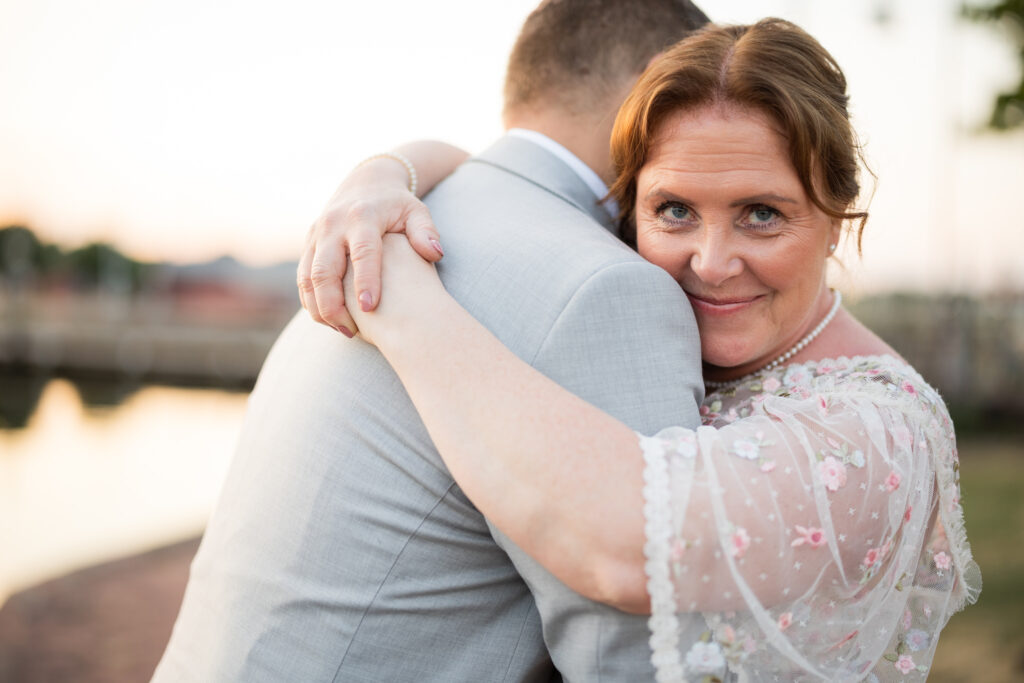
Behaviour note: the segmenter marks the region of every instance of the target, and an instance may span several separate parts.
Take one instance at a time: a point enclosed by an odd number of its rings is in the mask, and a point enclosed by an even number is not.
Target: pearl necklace
[[[819,336],[836,315],[841,305],[842,297],[840,291],[835,291],[833,304],[827,314],[813,330],[787,351],[771,362],[755,371],[737,379],[719,382],[713,381],[705,381],[706,388],[719,389],[739,384],[758,375],[771,370],[785,362],[798,353]]]

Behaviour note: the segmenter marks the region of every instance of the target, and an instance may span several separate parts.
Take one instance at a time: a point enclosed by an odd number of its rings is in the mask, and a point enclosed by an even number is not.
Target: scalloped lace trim
[[[662,683],[685,681],[684,672],[678,648],[679,626],[671,577],[670,542],[672,532],[668,467],[661,440],[637,434],[643,453],[645,463],[643,489],[646,539],[644,549],[648,591],[651,599],[651,616],[648,623],[651,633],[649,640],[657,682]]]

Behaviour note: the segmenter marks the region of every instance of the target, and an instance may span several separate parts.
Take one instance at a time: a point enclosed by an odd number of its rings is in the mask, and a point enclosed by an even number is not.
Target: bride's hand
[[[404,333],[412,333],[422,324],[432,324],[444,304],[451,301],[451,297],[444,288],[433,264],[422,259],[403,235],[385,235],[382,239],[382,256],[381,283],[383,295],[376,309],[368,312],[357,307],[351,310],[351,314],[363,340],[382,348],[392,340],[401,344]],[[345,276],[344,287],[350,291],[354,282],[353,267]]]
[[[384,157],[372,160],[355,169],[343,182],[307,234],[303,251],[297,270],[297,279],[301,303],[314,320],[334,328],[349,336],[359,329],[351,314],[355,309],[372,310],[380,300],[380,282],[382,234],[403,232],[420,260],[438,261],[443,255],[437,231],[424,204],[408,190],[408,172],[398,160]],[[349,259],[353,276],[343,285]]]

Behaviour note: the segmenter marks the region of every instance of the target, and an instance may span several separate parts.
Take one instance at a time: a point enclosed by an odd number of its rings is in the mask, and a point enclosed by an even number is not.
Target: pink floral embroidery
[[[901,655],[894,665],[899,671],[905,675],[916,668],[914,661],[910,655]]]
[[[699,412],[702,417],[702,423],[705,425],[709,425],[721,416],[718,411],[721,407],[721,401],[714,401],[711,406],[703,405],[700,407]]]
[[[819,465],[819,472],[824,483],[827,489],[834,492],[846,484],[847,478],[845,466],[833,456],[827,456]]]
[[[677,438],[663,440],[663,448],[668,453],[674,452],[679,455],[686,458],[694,458],[697,454],[697,448],[695,439],[695,435],[690,431]]]
[[[699,641],[692,646],[685,659],[688,667],[699,674],[708,674],[716,671],[725,665],[725,660],[720,646],[716,643],[710,643]]]
[[[732,547],[731,552],[732,556],[736,558],[741,558],[749,547],[751,542],[750,536],[744,528],[741,527],[736,529],[731,538]]]
[[[780,453],[754,428],[724,439],[728,474],[738,474],[737,489],[786,483],[792,499],[775,501],[791,512],[770,514],[770,521],[788,530],[792,551],[782,556],[778,571],[808,571],[806,560],[825,557],[832,545],[863,555],[859,570],[860,591],[905,591],[892,596],[902,597],[923,582],[930,587],[937,572],[949,577],[956,569],[952,547],[936,537],[923,555],[906,546],[906,535],[920,536],[936,499],[931,489],[916,490],[917,479],[902,480],[908,462],[939,442],[952,442],[952,427],[932,390],[918,378],[888,369],[888,362],[859,358],[780,368],[727,390],[710,392],[701,414],[715,427],[753,415],[763,418],[764,430],[775,441],[785,438]],[[835,631],[809,634],[823,651],[831,646],[843,658],[844,674],[866,676],[882,654],[899,676],[875,669],[878,678],[924,678],[932,655],[934,619],[943,611],[915,602],[909,610],[895,612],[890,648],[867,660],[853,626],[839,627],[846,605],[839,599],[808,602],[792,596],[790,607],[776,606],[777,633],[790,638],[789,627],[801,635],[805,625],[835,618]],[[752,638],[743,626],[730,627],[734,617],[724,613],[689,660],[682,662],[685,673],[693,677],[723,660],[740,665],[749,653],[761,652],[769,633]],[[847,381],[867,388],[871,396],[906,403],[906,414],[882,411],[881,421],[833,423],[840,409],[859,415],[869,405],[841,405],[840,394]],[[713,534],[718,556],[738,565],[762,560],[762,543],[748,561],[745,554],[759,538],[735,523]],[[796,461],[811,472],[810,481],[792,466],[786,446],[816,444],[814,459]],[[698,548],[674,537],[670,549],[678,576]],[[696,440],[681,446],[679,436],[673,436],[672,464],[692,466],[682,458],[699,455]],[[954,470],[949,483],[943,485],[941,504],[949,507],[956,490]],[[855,531],[872,515],[884,527],[864,536]],[[806,440],[791,444],[786,433],[792,426],[805,432]],[[767,581],[768,569],[750,566],[750,572]],[[895,493],[906,496],[903,515],[899,515]],[[889,446],[893,452],[888,464],[878,454]],[[833,503],[817,517],[815,505]],[[812,526],[815,522],[828,525],[827,529]],[[772,473],[772,477],[756,477],[758,473]]]
[[[789,367],[783,378],[783,382],[788,386],[793,387],[807,384],[811,380],[806,370],[800,365],[794,365]]]
[[[826,540],[824,530],[820,528],[810,527],[806,528],[797,524],[794,528],[800,536],[791,543],[792,547],[800,546],[806,543],[812,548],[816,548],[825,544]]]
[[[760,448],[758,444],[753,441],[746,439],[737,439],[733,444],[732,453],[742,458],[753,460],[758,459]]]

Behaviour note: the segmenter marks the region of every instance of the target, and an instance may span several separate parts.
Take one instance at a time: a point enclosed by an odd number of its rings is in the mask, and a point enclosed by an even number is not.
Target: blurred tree
[[[63,258],[61,250],[54,245],[41,243],[31,230],[24,226],[12,225],[0,229],[0,280],[19,286],[31,283],[38,275],[50,272],[58,268]]]
[[[19,279],[39,267],[40,242],[28,228],[21,226],[10,226],[0,230],[0,273],[4,276]]]
[[[67,266],[79,286],[90,288],[98,287],[112,292],[125,293],[138,290],[144,265],[127,257],[110,245],[102,243],[92,243],[70,252],[66,256]]]
[[[983,6],[973,5],[964,5],[962,9],[964,16],[977,21],[994,21],[1008,27],[1008,31],[1018,50],[1018,55],[1021,65],[1021,73],[1020,80],[1015,89],[997,95],[988,125],[994,129],[1005,130],[1024,125],[1024,0],[1003,0],[995,4]]]
[[[150,265],[133,260],[107,244],[95,243],[67,252],[52,244],[41,242],[29,228],[17,225],[0,228],[0,278],[16,285],[30,285],[39,279],[65,281],[69,280],[79,287],[88,289],[102,288],[111,292],[129,293],[140,290],[149,276]]]

